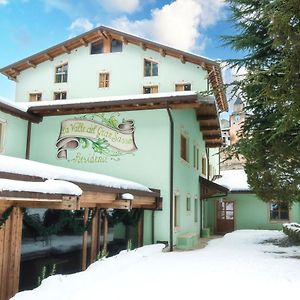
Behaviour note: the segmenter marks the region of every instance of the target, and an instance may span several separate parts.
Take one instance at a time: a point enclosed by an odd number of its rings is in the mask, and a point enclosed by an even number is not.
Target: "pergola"
[[[85,182],[72,182],[75,186],[79,187],[82,191],[81,195],[63,194],[58,191],[54,191],[50,193],[44,193],[36,191],[32,191],[36,183],[45,183],[45,176],[35,176],[24,174],[20,174],[0,171],[0,178],[15,183],[23,183],[33,187],[30,191],[15,191],[0,189],[0,215],[2,219],[0,230],[0,300],[6,300],[13,296],[18,290],[19,282],[21,252],[22,226],[23,214],[22,209],[27,208],[42,208],[62,210],[75,210],[84,209],[84,223],[86,226],[88,219],[89,209],[94,209],[94,214],[91,223],[90,262],[87,261],[88,243],[88,231],[85,227],[82,240],[82,270],[85,270],[88,264],[96,261],[97,255],[101,250],[106,254],[108,239],[108,222],[107,215],[103,213],[103,219],[102,221],[100,211],[110,208],[119,209],[129,209],[133,208],[142,210],[138,223],[138,246],[142,246],[143,242],[143,213],[145,209],[154,211],[161,209],[162,201],[159,190],[139,190],[102,186],[99,184],[88,184]],[[100,236],[103,235],[103,249],[100,249]],[[130,194],[131,197],[121,197],[125,194]],[[154,224],[152,224],[152,229],[154,232]],[[70,172],[77,172],[71,169]]]

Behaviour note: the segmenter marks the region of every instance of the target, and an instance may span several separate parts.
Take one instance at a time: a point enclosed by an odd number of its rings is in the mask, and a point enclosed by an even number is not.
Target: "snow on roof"
[[[111,188],[123,189],[136,190],[142,191],[151,192],[147,187],[138,183],[109,176],[105,175],[82,171],[61,167],[51,165],[23,159],[1,155],[0,156],[0,172],[5,172],[9,173],[40,177],[50,179],[63,180],[94,185]]]
[[[249,185],[247,181],[247,175],[244,170],[238,169],[240,170],[231,170],[221,171],[220,175],[222,176],[222,177],[215,180],[214,182],[229,189],[229,191],[249,191],[251,190]]]
[[[7,105],[11,107],[22,111],[25,112],[27,111],[27,109],[14,102],[9,100],[2,97],[0,97],[0,105],[1,103]]]
[[[0,191],[17,192],[32,192],[52,194],[73,195],[79,196],[82,194],[82,190],[76,185],[70,182],[59,180],[47,180],[44,182],[38,182],[24,181],[5,179],[0,178]]]
[[[39,101],[35,102],[20,102],[16,104],[16,106],[26,112],[29,108],[33,107],[58,105],[75,104],[87,103],[106,102],[121,101],[130,100],[160,98],[169,97],[192,96],[199,94],[195,91],[178,91],[174,92],[164,92],[160,93],[142,94],[127,95],[115,96],[111,96],[91,98],[70,99],[62,100]]]

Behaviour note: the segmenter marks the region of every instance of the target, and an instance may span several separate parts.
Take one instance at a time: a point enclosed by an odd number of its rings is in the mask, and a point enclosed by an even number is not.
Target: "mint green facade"
[[[234,201],[234,230],[245,229],[259,229],[282,230],[282,224],[289,221],[270,221],[270,204],[263,201],[254,194],[252,193],[229,193],[228,196],[222,199],[227,200]],[[220,198],[212,198],[207,201],[206,206],[206,225],[210,228],[211,232],[216,232],[216,203]],[[294,203],[290,210],[290,222],[300,222],[300,203]]]
[[[134,120],[135,128],[134,140],[138,149],[132,153],[121,156],[116,160],[108,160],[104,162],[84,162],[76,159],[80,156],[89,157],[93,151],[90,147],[86,149],[80,147],[74,150],[68,150],[68,159],[60,159],[56,158],[57,150],[55,145],[60,132],[61,121],[80,117],[76,116],[45,117],[40,124],[33,124],[32,129],[30,159],[41,162],[76,169],[105,174],[138,182],[152,188],[159,189],[163,198],[163,211],[155,211],[155,241],[169,241],[170,197],[170,120],[166,110],[146,110],[148,111],[126,112],[115,114],[118,120]],[[184,233],[200,233],[200,211],[199,178],[201,170],[201,158],[205,153],[205,146],[194,109],[188,110],[175,110],[171,111],[174,122],[174,193],[179,196],[180,201],[179,208],[179,226],[174,228],[174,242],[176,245],[176,237]],[[151,243],[151,211],[145,211],[144,242],[147,244]],[[188,138],[188,162],[180,158],[180,139],[182,133]],[[191,208],[187,211],[186,202],[186,197],[190,198]],[[198,162],[196,162],[197,156],[194,156],[194,150],[198,148]],[[111,116],[108,112],[105,116]],[[118,232],[123,231],[119,228]]]
[[[176,84],[191,83],[191,90],[202,92],[207,90],[207,81],[208,73],[200,65],[187,62],[183,62],[179,59],[168,55],[164,56],[157,52],[149,49],[144,50],[139,46],[129,43],[123,45],[123,51],[118,53],[90,54],[90,43],[87,47],[82,46],[73,50],[69,54],[65,53],[39,64],[34,68],[26,69],[19,74],[16,86],[16,102],[28,102],[30,93],[42,93],[41,101],[53,101],[54,92],[67,92],[67,99],[75,99],[142,94],[145,86],[158,86],[158,92],[174,92]],[[30,159],[44,163],[109,175],[138,182],[146,186],[160,190],[163,201],[163,210],[155,212],[155,241],[170,241],[170,165],[171,145],[170,120],[167,109],[115,113],[114,115],[120,124],[123,120],[133,120],[135,129],[134,138],[137,148],[135,152],[104,158],[99,156],[93,149],[91,145],[84,147],[80,144],[77,149],[69,150],[67,159],[57,158],[57,152],[56,143],[60,133],[61,121],[82,117],[78,115],[44,117],[41,123],[32,125],[30,149]],[[219,172],[218,164],[220,160],[214,154],[218,152],[212,149],[207,160],[205,146],[194,109],[177,109],[171,111],[174,124],[174,172],[173,203],[175,207],[175,195],[177,200],[176,225],[173,229],[174,235],[174,245],[181,234],[191,233],[199,236],[201,219],[200,212],[200,194],[199,177],[202,173],[202,157],[210,162],[212,170],[211,177]],[[55,83],[55,67],[68,63],[68,80],[64,83]],[[151,244],[151,212],[146,210],[144,218],[144,243]],[[158,63],[158,76],[144,76],[144,59]],[[109,87],[99,89],[99,74],[105,72],[109,73]],[[187,161],[181,158],[181,134],[187,139],[188,147]],[[24,157],[26,143],[21,147],[23,156],[15,151],[9,150],[13,156]],[[25,128],[19,131],[23,138],[19,141],[26,140],[27,122]],[[116,234],[124,236],[124,228],[119,227]],[[113,113],[105,113],[103,117],[110,117]],[[13,132],[8,132],[8,136],[14,136]],[[20,122],[17,128],[24,128]],[[86,117],[92,120],[93,114]],[[13,144],[12,149],[17,146]]]
[[[0,121],[4,123],[5,127],[3,139],[3,148],[0,154],[21,158],[25,158],[26,149],[27,131],[27,121],[23,120],[19,118],[6,113],[0,111]]]
[[[110,53],[90,55],[90,45],[87,47],[83,46],[71,51],[71,54],[64,54],[54,58],[53,61],[46,61],[33,68],[25,69],[18,77],[18,81],[16,87],[16,101],[28,101],[29,97],[29,93],[33,93],[37,92],[42,93],[42,100],[53,100],[53,93],[59,91],[66,91],[68,99],[88,98],[92,97],[115,96],[138,94],[143,94],[143,86],[158,85],[158,92],[169,92],[175,90],[175,84],[185,82],[189,82],[192,86],[192,90],[199,91],[206,91],[207,87],[207,71],[203,70],[200,66],[187,62],[184,64],[178,59],[168,56],[163,57],[157,52],[148,49],[144,51],[141,47],[131,44],[123,45],[123,51],[116,53]],[[68,83],[54,83],[55,71],[55,67],[68,62]],[[144,77],[144,59],[152,60],[158,63],[158,76]],[[110,83],[108,88],[99,88],[99,72],[109,72],[110,76]]]

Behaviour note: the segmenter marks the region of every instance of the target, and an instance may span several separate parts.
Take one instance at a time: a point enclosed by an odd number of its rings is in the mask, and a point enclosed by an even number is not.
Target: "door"
[[[223,200],[219,200],[217,203],[216,207],[217,213],[217,222],[216,220],[217,233],[222,233],[222,234],[234,231],[234,201]]]

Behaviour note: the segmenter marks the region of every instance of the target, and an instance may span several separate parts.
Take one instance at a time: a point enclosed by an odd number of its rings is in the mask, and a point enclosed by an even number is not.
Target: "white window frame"
[[[6,137],[7,121],[3,119],[0,118],[0,126],[1,124],[0,129],[1,130],[0,137],[0,153],[4,153]]]

